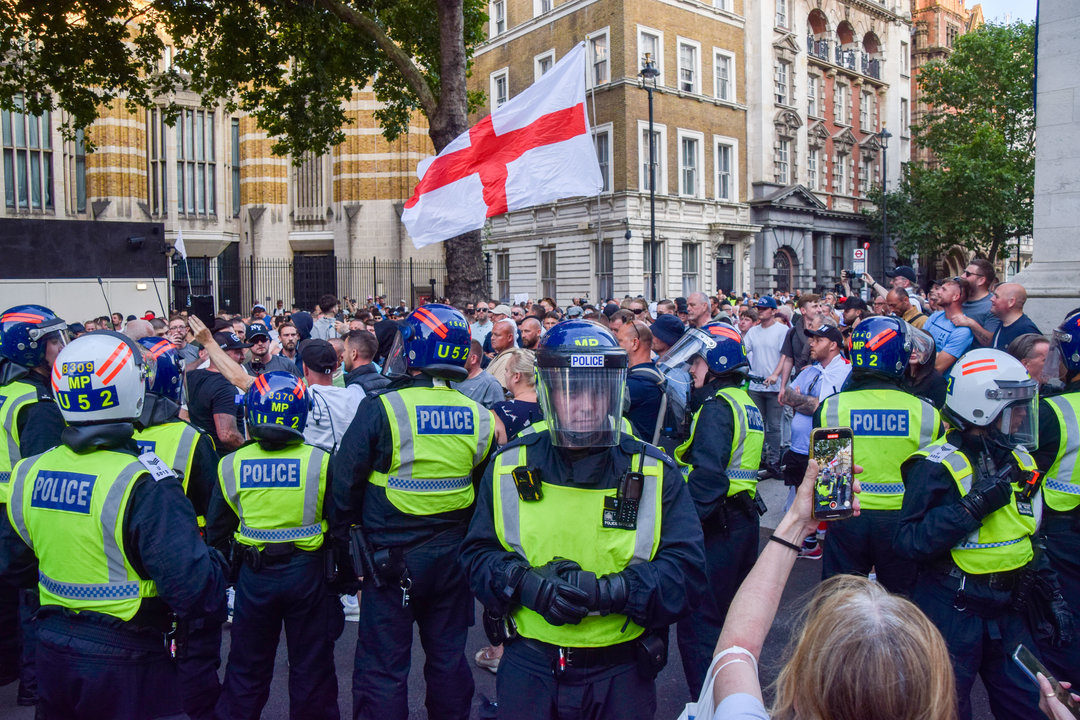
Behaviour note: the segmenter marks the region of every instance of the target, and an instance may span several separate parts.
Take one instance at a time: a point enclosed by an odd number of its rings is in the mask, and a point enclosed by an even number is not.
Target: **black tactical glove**
[[[589,596],[586,605],[590,611],[596,611],[605,616],[612,613],[619,613],[624,609],[628,598],[628,587],[625,578],[619,573],[610,574],[597,578],[594,573],[582,570],[561,570],[560,575],[565,581],[583,590]]]
[[[987,515],[1003,507],[1011,501],[1015,487],[1012,483],[1011,474],[1004,476],[1000,474],[993,478],[992,482],[985,483],[975,488],[960,500],[960,504],[977,520],[981,522]]]
[[[1054,630],[1050,645],[1056,649],[1064,649],[1073,643],[1075,626],[1074,617],[1067,602],[1059,592],[1055,592],[1049,603],[1052,624]]]
[[[515,590],[516,599],[524,606],[540,614],[551,625],[577,624],[590,613],[586,604],[590,596],[584,591],[561,578],[559,573],[574,570],[580,571],[580,566],[571,560],[557,559],[539,568],[530,568],[521,578]]]

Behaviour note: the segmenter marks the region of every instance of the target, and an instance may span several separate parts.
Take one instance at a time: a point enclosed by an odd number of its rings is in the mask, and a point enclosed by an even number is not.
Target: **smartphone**
[[[1037,684],[1037,673],[1041,673],[1049,682],[1057,698],[1075,717],[1080,718],[1080,704],[1072,698],[1071,693],[1060,685],[1060,684],[1025,645],[1019,644],[1013,654],[1013,660],[1033,682]]]
[[[854,496],[853,481],[853,431],[846,427],[814,429],[811,435],[811,455],[818,465],[818,474],[815,480],[813,504],[813,518],[820,520],[836,520],[852,517]]]

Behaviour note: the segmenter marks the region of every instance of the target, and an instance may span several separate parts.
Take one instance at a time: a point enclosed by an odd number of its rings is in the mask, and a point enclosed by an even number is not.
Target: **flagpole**
[[[592,121],[591,128],[595,151],[597,134],[596,125],[597,118],[595,104],[595,82],[590,86],[588,81],[589,77],[589,65],[586,61],[585,66],[586,84],[590,89],[590,93],[592,108]],[[603,240],[602,198],[603,188],[602,183],[596,194],[597,208],[597,233],[598,249]],[[586,53],[588,50],[588,38],[585,38],[586,48]],[[609,143],[609,158],[611,148]]]

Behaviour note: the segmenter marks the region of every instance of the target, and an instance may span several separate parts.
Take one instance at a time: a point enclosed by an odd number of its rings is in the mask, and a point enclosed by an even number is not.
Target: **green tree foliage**
[[[466,84],[471,49],[482,40],[486,0],[0,0],[0,50],[8,60],[0,68],[0,106],[13,108],[21,94],[30,112],[63,109],[66,133],[93,123],[102,106],[122,101],[129,109],[159,105],[175,117],[175,91],[188,88],[202,95],[204,106],[248,111],[274,139],[274,152],[299,159],[306,152],[320,153],[343,140],[347,119],[343,106],[355,90],[370,85],[384,106],[374,112],[386,139],[393,140],[406,130],[413,112],[425,115],[436,151],[468,128],[468,112],[482,101],[482,93],[469,94]],[[458,301],[482,290],[483,268],[478,231],[447,243],[449,295]],[[173,66],[165,70],[161,61],[167,42],[177,49]]]
[[[1004,257],[1009,240],[1031,234],[1033,221],[1035,116],[1034,107],[1034,26],[1018,22],[1012,25],[986,25],[957,39],[952,53],[946,60],[929,63],[921,69],[918,79],[924,101],[932,108],[914,128],[916,144],[933,152],[934,162],[922,167],[911,163],[898,188],[888,195],[888,224],[899,254],[932,257],[958,244],[986,258]],[[881,229],[881,191],[878,187],[869,198],[879,208],[869,214],[872,231]]]

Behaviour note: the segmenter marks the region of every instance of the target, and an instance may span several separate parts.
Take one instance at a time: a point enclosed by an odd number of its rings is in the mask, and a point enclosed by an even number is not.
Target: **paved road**
[[[800,560],[795,566],[783,597],[777,618],[766,641],[761,664],[763,682],[768,684],[775,678],[801,607],[820,577],[820,562]],[[658,705],[657,720],[674,720],[689,699],[673,632],[669,663],[658,678]],[[351,717],[351,678],[357,630],[355,623],[346,623],[345,631],[337,644],[335,652],[339,689],[339,702],[344,718]],[[283,635],[279,646],[270,698],[263,715],[264,720],[286,720],[288,716],[287,665]],[[414,635],[414,662],[409,681],[410,705],[410,720],[423,720],[428,716],[424,708],[423,655],[418,636]],[[760,491],[771,511],[763,518],[762,543],[781,515],[787,491],[779,481],[771,480],[760,483]],[[480,718],[482,704],[495,697],[495,676],[489,672],[473,667],[476,684],[472,718]],[[16,684],[0,688],[0,720],[32,720],[32,709],[17,707],[14,702]],[[979,682],[973,694],[975,720],[987,720],[991,718],[984,690]],[[470,633],[467,655],[470,659],[487,642],[478,623]],[[224,635],[223,660],[228,654],[229,634]]]

